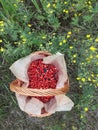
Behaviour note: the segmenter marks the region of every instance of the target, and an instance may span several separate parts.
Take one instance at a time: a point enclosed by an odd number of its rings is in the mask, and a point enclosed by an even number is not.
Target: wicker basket
[[[10,83],[10,89],[11,91],[16,93],[20,95],[29,96],[54,96],[67,93],[67,92],[69,89],[69,81],[68,78],[64,85],[64,87],[57,89],[59,88],[53,89],[35,89],[29,88],[21,87],[23,83],[21,80],[17,79],[13,81]],[[37,117],[42,117],[49,116],[52,114],[50,113],[46,113],[39,115],[39,116],[34,114],[28,113],[30,116]],[[48,56],[52,54],[44,51],[39,51],[34,53],[38,54],[42,54],[46,56]]]

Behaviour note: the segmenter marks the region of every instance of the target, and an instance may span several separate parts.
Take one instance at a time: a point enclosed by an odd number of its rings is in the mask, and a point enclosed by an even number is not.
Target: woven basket
[[[21,87],[23,83],[21,80],[17,79],[13,81],[10,83],[10,89],[11,91],[16,93],[20,95],[29,96],[54,96],[62,94],[65,94],[69,89],[69,81],[68,78],[64,85],[63,87],[58,89],[59,88],[53,89],[35,89],[29,88]],[[34,114],[28,113],[30,116],[37,117],[42,117],[49,116],[52,114],[50,113],[46,113],[39,115],[39,116]],[[44,51],[38,51],[34,53],[37,54],[42,54],[46,56],[48,56],[52,54]]]

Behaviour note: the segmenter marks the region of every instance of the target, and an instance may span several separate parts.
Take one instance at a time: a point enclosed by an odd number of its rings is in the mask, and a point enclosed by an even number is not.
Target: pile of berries
[[[58,79],[58,71],[56,67],[52,64],[45,64],[43,63],[43,59],[37,59],[39,60],[32,61],[29,66],[28,70],[29,84],[29,88],[38,89],[48,89],[50,88],[55,89],[56,87],[56,86]],[[40,96],[42,97],[38,96],[34,97],[38,99],[44,103],[45,103],[51,100],[54,96]]]

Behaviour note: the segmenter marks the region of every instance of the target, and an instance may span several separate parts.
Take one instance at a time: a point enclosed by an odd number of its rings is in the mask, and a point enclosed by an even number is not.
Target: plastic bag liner
[[[64,55],[58,52],[58,53],[52,55],[51,53],[44,51],[38,51],[36,52],[31,54],[18,60],[11,65],[10,69],[17,79],[11,82],[10,87],[11,91],[15,92],[18,103],[19,106],[21,110],[27,113],[32,116],[41,117],[49,116],[57,111],[70,111],[74,105],[74,104],[70,98],[66,96],[65,95],[69,89],[69,83],[66,66]],[[29,66],[32,61],[38,60],[39,59],[43,59],[43,63],[46,64],[53,64],[58,70],[58,80],[56,85],[56,89],[36,89],[28,88],[29,82],[29,78],[27,72]],[[34,97],[36,96],[55,96],[49,102],[45,103]],[[44,109],[44,112],[41,111]],[[31,98],[28,97],[31,96]]]

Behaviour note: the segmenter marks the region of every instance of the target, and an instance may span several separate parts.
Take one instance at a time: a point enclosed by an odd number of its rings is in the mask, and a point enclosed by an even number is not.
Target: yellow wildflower
[[[65,0],[64,4],[66,5],[67,3]]]
[[[59,44],[61,47],[63,43],[61,42]]]
[[[70,35],[67,35],[67,38],[70,38]]]
[[[79,13],[78,16],[81,16],[81,13]]]
[[[4,48],[2,46],[0,50],[2,52],[4,52]]]
[[[15,5],[14,3],[14,7],[17,7],[16,3]]]
[[[49,2],[47,5],[47,7],[48,9],[51,5]]]
[[[53,7],[56,8],[56,4],[53,4]]]
[[[92,35],[88,34],[87,33],[86,38],[90,38],[91,36]]]
[[[0,21],[0,26],[3,27],[4,25],[4,21]]]
[[[47,43],[50,45],[52,45],[52,42]]]
[[[77,17],[77,14],[75,12],[74,16]]]
[[[14,44],[17,44],[17,42],[14,42]]]
[[[65,12],[65,9],[62,11]]]
[[[69,13],[69,11],[64,9],[63,12],[67,14]]]
[[[70,31],[66,34],[71,35],[73,33]]]
[[[0,30],[2,32],[5,30],[3,28],[1,29]]]
[[[97,49],[93,46],[91,46],[90,49],[91,51],[95,51]]]
[[[83,116],[83,115],[81,115],[80,117],[82,120]]]
[[[93,79],[92,82],[95,83],[97,81]]]
[[[67,10],[64,12],[67,14],[70,12]]]
[[[91,76],[94,77],[94,74],[92,72]]]
[[[63,43],[66,43],[66,40],[64,38]]]
[[[33,25],[29,24],[28,23],[28,27],[31,27]]]
[[[85,106],[84,111],[87,112],[88,110],[87,106],[86,108]]]
[[[81,88],[82,88],[82,85],[78,86]]]
[[[84,62],[80,63],[83,65],[84,65]]]
[[[42,36],[42,39],[46,39],[46,36]]]
[[[78,77],[75,79],[80,80],[80,78]]]
[[[4,25],[4,23],[0,23],[0,26],[3,27]]]
[[[49,13],[52,14],[53,12],[53,10],[50,10]]]
[[[88,81],[91,81],[91,78],[88,78]]]
[[[68,47],[71,49],[73,49],[73,46]]]
[[[73,63],[76,63],[76,60],[73,60]]]
[[[76,55],[75,53],[73,56],[74,58],[78,56]]]
[[[40,48],[41,47],[44,45],[40,44]]]
[[[95,42],[98,42],[98,38],[97,39],[96,37]]]
[[[88,1],[89,4],[91,4],[91,1]]]
[[[4,21],[0,21],[0,24],[4,23]]]
[[[98,58],[98,55],[96,55],[96,58]]]
[[[25,42],[28,40],[25,38],[23,38],[22,41]]]
[[[51,34],[54,36],[55,36],[56,33]]]
[[[0,26],[4,26],[4,21],[0,21]]]
[[[85,82],[85,78],[81,78],[81,81],[84,82]]]
[[[25,16],[24,14],[24,18],[27,18],[26,14]]]
[[[2,43],[2,39],[0,39],[0,43]]]

